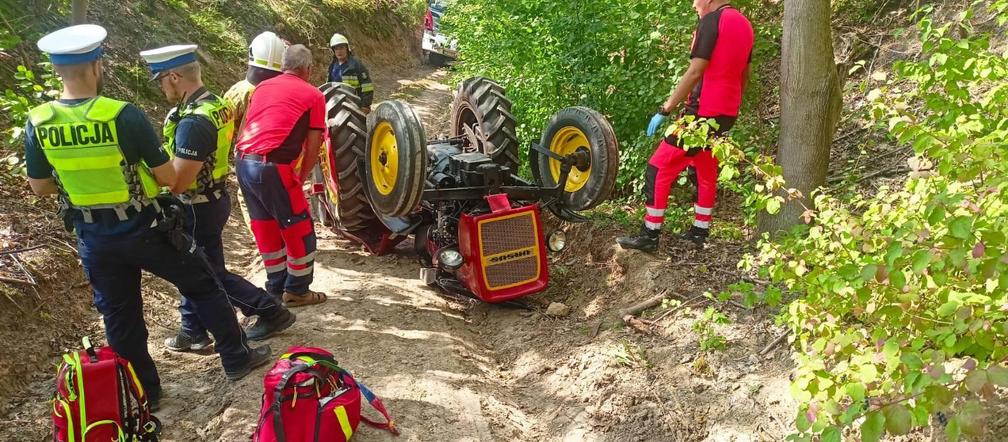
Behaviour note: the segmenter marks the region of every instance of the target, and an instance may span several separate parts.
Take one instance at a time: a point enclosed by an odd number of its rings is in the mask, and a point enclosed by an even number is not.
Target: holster
[[[158,221],[156,229],[160,232],[166,234],[171,244],[178,250],[186,253],[193,254],[196,252],[196,244],[192,237],[186,234],[184,230],[183,212],[184,208],[182,203],[178,199],[173,196],[160,196],[156,199],[161,209],[160,217]]]
[[[75,220],[80,216],[80,211],[71,207],[66,196],[60,194],[57,199],[58,203],[57,213],[57,217],[61,219],[64,227],[67,232],[73,232],[75,227]]]
[[[78,215],[78,211],[75,209],[67,207],[60,207],[56,215],[62,220],[65,231],[70,232],[74,232],[74,221]]]

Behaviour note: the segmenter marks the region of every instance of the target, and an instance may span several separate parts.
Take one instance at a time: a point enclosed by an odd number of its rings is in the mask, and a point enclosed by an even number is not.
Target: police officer
[[[694,36],[690,54],[690,65],[672,93],[651,120],[647,132],[648,136],[653,136],[672,112],[684,104],[679,114],[713,121],[718,124],[713,136],[724,135],[735,123],[748,77],[754,38],[753,29],[748,19],[725,0],[694,0],[693,5],[700,18]],[[615,240],[624,248],[651,252],[656,250],[672,184],[685,167],[694,167],[697,183],[697,193],[694,206],[694,219],[692,227],[680,237],[702,248],[707,240],[717,191],[718,161],[709,147],[685,147],[671,126],[648,163],[644,187],[646,212],[641,232],[636,235],[619,237]]]
[[[30,186],[37,195],[56,195],[60,202],[75,212],[72,223],[76,231],[81,262],[92,286],[95,306],[103,316],[108,343],[116,352],[131,361],[141,382],[150,395],[151,405],[156,407],[161,396],[160,378],[147,348],[148,331],[144,320],[140,288],[142,269],[173,283],[183,295],[194,303],[201,318],[217,341],[216,349],[228,379],[237,380],[271,359],[268,345],[250,350],[233,310],[205,259],[184,243],[187,238],[174,235],[175,242],[161,227],[172,225],[157,199],[161,186],[174,186],[177,176],[146,117],[136,106],[100,95],[103,79],[102,46],[107,30],[97,25],[76,25],[48,34],[37,42],[40,50],[49,54],[55,70],[65,85],[60,99],[31,108],[26,126],[25,152]]]
[[[361,100],[361,110],[366,114],[370,113],[373,100],[374,87],[367,69],[352,52],[349,48],[349,41],[344,35],[336,33],[331,38],[330,43],[333,59],[329,67],[328,76],[328,82],[342,82],[356,89],[358,96]]]
[[[201,67],[196,58],[197,45],[173,45],[139,53],[150,66],[153,77],[169,101],[178,104],[168,113],[163,130],[168,155],[174,156],[173,165],[178,179],[171,190],[184,204],[185,230],[193,235],[197,246],[201,247],[233,306],[239,308],[246,317],[258,316],[256,322],[245,330],[248,340],[263,340],[291,326],[296,317],[267,293],[242,277],[228,271],[225,265],[222,232],[231,214],[231,199],[226,187],[234,127],[233,110],[227,102],[206,90],[201,79]],[[177,335],[166,339],[165,346],[172,351],[199,351],[211,345],[206,327],[201,322],[192,301],[183,299],[180,306],[181,328]]]

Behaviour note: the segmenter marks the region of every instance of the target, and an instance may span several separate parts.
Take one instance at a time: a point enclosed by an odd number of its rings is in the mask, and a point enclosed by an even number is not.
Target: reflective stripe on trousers
[[[696,171],[698,183],[698,196],[694,207],[695,213],[694,226],[705,229],[709,227],[713,209],[716,200],[718,160],[713,156],[710,150],[703,150],[689,157],[686,151],[663,140],[649,160],[644,189],[647,211],[644,221],[646,227],[653,230],[660,228],[664,220],[664,215],[672,185],[681,172],[688,166],[693,166]]]
[[[274,295],[280,295],[285,291],[294,294],[306,293],[312,280],[314,259],[316,252],[316,238],[312,221],[300,181],[291,165],[268,163],[240,158],[236,163],[236,173],[251,219],[250,224],[267,272],[267,291]]]

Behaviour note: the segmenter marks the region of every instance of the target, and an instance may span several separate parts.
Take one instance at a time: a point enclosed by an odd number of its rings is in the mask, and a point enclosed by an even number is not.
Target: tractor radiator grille
[[[536,219],[533,212],[529,211],[509,216],[484,220],[479,222],[479,236],[486,282],[489,289],[501,289],[521,285],[538,279],[541,270],[540,266]]]

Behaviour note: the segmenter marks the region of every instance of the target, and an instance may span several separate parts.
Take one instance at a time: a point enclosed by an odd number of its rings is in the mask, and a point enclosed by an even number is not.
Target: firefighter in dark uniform
[[[690,66],[670,96],[652,118],[647,131],[648,136],[654,135],[673,111],[684,105],[677,113],[715,121],[718,125],[713,136],[722,136],[735,124],[748,76],[754,37],[753,29],[748,19],[724,0],[694,0],[693,6],[700,16],[690,53]],[[694,207],[694,225],[680,236],[702,248],[708,238],[717,189],[718,161],[709,147],[693,147],[686,149],[674,130],[674,126],[670,126],[655,152],[649,160],[645,177],[646,212],[641,232],[636,235],[617,238],[617,242],[624,248],[641,250],[650,252],[656,250],[672,183],[685,168],[693,167],[696,173],[697,191]]]
[[[328,82],[342,82],[356,89],[358,96],[361,100],[361,109],[366,114],[370,113],[374,92],[374,87],[367,69],[353,53],[349,48],[349,40],[343,35],[338,33],[333,35],[330,41],[330,46],[333,56],[333,60],[329,67],[328,74]]]
[[[222,234],[231,213],[231,198],[226,187],[230,168],[228,163],[235,126],[233,110],[229,103],[206,90],[201,79],[201,67],[196,58],[197,45],[174,45],[139,53],[150,66],[153,77],[169,101],[178,104],[168,113],[163,129],[166,151],[172,157],[177,179],[171,190],[184,203],[185,229],[203,251],[233,306],[238,308],[246,317],[257,316],[256,322],[245,330],[248,339],[257,341],[265,339],[291,326],[296,317],[265,291],[242,277],[228,271],[225,262]],[[191,301],[183,299],[180,306],[181,326],[177,334],[166,339],[165,346],[172,351],[199,351],[209,346],[212,342]]]
[[[65,84],[60,99],[32,108],[26,126],[25,150],[29,184],[37,195],[56,195],[77,235],[80,259],[93,290],[94,304],[103,317],[108,345],[132,363],[155,408],[161,396],[160,379],[147,347],[148,331],[144,320],[141,293],[141,269],[173,283],[194,305],[217,342],[216,348],[228,379],[237,380],[271,359],[269,346],[250,349],[232,308],[206,260],[192,244],[192,240],[177,229],[176,206],[159,202],[160,186],[174,186],[177,176],[151,125],[136,106],[99,95],[103,81],[102,44],[107,34],[104,28],[94,25],[78,25],[59,30],[39,39],[38,48],[50,55],[52,66]]]

